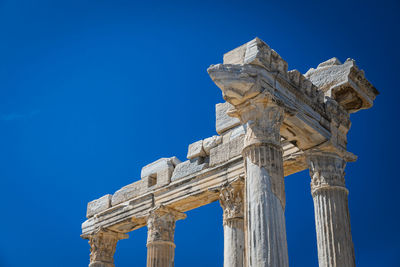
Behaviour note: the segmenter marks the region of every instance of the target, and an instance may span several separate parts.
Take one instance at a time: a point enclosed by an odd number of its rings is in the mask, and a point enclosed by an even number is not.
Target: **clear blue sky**
[[[334,56],[343,61],[349,57],[354,58],[380,93],[373,108],[352,115],[352,127],[348,136],[348,149],[359,156],[358,162],[348,164],[346,171],[353,237],[358,266],[400,266],[398,189],[400,185],[398,170],[399,99],[400,95],[398,85],[400,5],[398,1],[197,1],[168,1],[137,3],[130,1],[24,1],[0,0],[0,188],[2,203],[0,219],[0,267],[28,266],[53,267],[88,266],[90,245],[79,237],[88,202],[139,179],[141,167],[161,157],[176,156],[184,161],[188,144],[215,134],[215,104],[222,101],[221,93],[208,76],[206,70],[209,65],[221,62],[224,53],[258,36],[279,53],[289,64],[289,69],[297,69],[303,72]],[[187,213],[189,218],[176,224],[176,266],[222,266],[223,256],[222,214],[218,202]],[[286,214],[290,266],[317,266],[317,251],[312,199],[310,194],[308,170],[286,178],[287,207]],[[130,238],[119,242],[115,259],[117,267],[146,266],[146,227],[130,234]]]

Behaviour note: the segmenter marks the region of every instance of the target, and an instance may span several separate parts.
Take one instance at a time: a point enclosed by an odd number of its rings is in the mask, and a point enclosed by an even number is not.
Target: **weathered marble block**
[[[208,155],[210,154],[210,150],[215,147],[221,143],[222,143],[222,136],[218,136],[214,135],[214,136],[207,138],[203,140],[203,148],[206,154]]]
[[[133,198],[142,194],[146,192],[148,187],[148,178],[144,178],[146,179],[143,179],[123,187],[115,192],[112,197],[111,201],[111,205],[114,206]]]
[[[201,157],[185,161],[177,165],[174,171],[172,176],[171,181],[174,181],[182,178],[189,175],[200,171],[207,168],[208,166],[208,158],[199,158]]]
[[[222,163],[228,161],[228,160],[237,156],[241,155],[242,150],[244,141],[244,135],[240,135],[240,136],[226,143],[221,144],[214,148],[210,150],[210,166],[214,166]]]
[[[225,64],[248,64],[257,65],[269,68],[270,71],[277,71],[286,76],[288,68],[288,63],[281,58],[279,54],[268,46],[265,42],[258,38],[255,38],[247,43],[225,54],[224,53],[223,62]]]
[[[187,158],[189,159],[193,159],[199,157],[205,157],[206,155],[206,153],[203,148],[203,140],[199,140],[199,141],[193,143],[189,145],[188,149]]]
[[[86,217],[89,218],[100,212],[105,210],[111,207],[111,203],[112,195],[108,194],[98,199],[92,201],[87,204],[87,213]]]
[[[238,118],[230,117],[227,113],[227,112],[232,106],[229,102],[225,102],[223,103],[216,104],[216,130],[218,134],[222,134],[227,131],[241,124]]]
[[[365,109],[372,107],[374,100],[379,93],[375,87],[365,78],[364,71],[359,69],[354,60],[348,58],[343,64],[336,58],[332,58],[320,64],[316,69],[313,68],[309,69],[305,75],[308,79],[329,97],[334,99],[344,108],[350,113]]]
[[[246,133],[245,126],[243,125],[241,125],[231,130],[231,135],[230,133],[229,140],[231,141],[236,138],[240,137],[240,136],[245,134]]]
[[[156,185],[156,187],[160,187],[170,183],[172,174],[174,170],[176,165],[182,162],[176,157],[172,157],[170,158],[162,158],[143,167],[141,171],[141,177],[142,179],[146,178],[148,186],[149,187]]]

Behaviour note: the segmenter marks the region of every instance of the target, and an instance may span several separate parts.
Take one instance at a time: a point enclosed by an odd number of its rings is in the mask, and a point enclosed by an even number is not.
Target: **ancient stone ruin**
[[[224,245],[224,267],[231,267],[285,267],[289,265],[286,236],[285,217],[285,192],[284,177],[309,168],[311,180],[311,193],[314,203],[319,266],[332,266],[343,267],[356,266],[350,226],[348,198],[344,175],[346,163],[356,161],[356,156],[347,150],[347,133],[351,127],[350,114],[371,107],[378,92],[351,58],[342,63],[336,57],[320,64],[303,75],[297,70],[288,71],[288,64],[262,40],[257,38],[223,55],[223,64],[212,65],[208,69],[209,76],[221,90],[226,103],[216,104],[216,135],[190,144],[188,148],[187,160],[182,162],[175,157],[160,159],[142,168],[140,180],[121,188],[112,195],[106,195],[87,204],[87,219],[82,225],[82,237],[89,240],[91,250],[89,267],[114,267],[113,258],[118,240],[128,237],[126,233],[147,226],[148,230],[147,249],[147,267],[170,267],[174,265],[174,236],[175,222],[186,217],[185,212],[219,200],[223,211]]]

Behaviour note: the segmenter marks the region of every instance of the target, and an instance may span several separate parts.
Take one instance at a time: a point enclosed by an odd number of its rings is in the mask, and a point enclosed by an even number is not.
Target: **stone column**
[[[280,106],[280,102],[267,90],[251,98],[245,98],[232,100],[234,107],[228,114],[232,116],[238,117],[245,126],[246,132],[242,154],[244,159],[246,172],[245,197],[246,261],[247,267],[288,267],[288,257],[285,220],[284,212],[285,208],[285,195],[283,169],[283,152],[281,144],[280,128],[284,118],[284,108]],[[229,84],[227,93],[231,95],[236,96],[233,86]],[[258,87],[259,83],[255,83],[254,87]]]
[[[291,102],[283,83],[277,81],[278,76],[287,75],[287,63],[265,44],[257,39],[238,49],[234,50],[224,56],[224,64],[213,65],[208,68],[208,73],[217,86],[222,90],[224,99],[233,106],[228,112],[228,116],[237,117],[246,128],[245,140],[242,153],[245,164],[246,176],[245,191],[246,267],[288,267],[288,257],[284,211],[285,207],[285,199],[282,150],[281,143],[280,128],[283,122],[284,114],[292,115],[296,113],[296,108]]]
[[[318,258],[320,267],[351,267],[355,266],[355,261],[354,250],[351,233],[350,220],[348,204],[348,191],[345,186],[344,171],[347,162],[334,153],[326,152],[310,152],[307,157],[310,171],[311,181],[311,190],[314,203],[316,229],[318,248]]]
[[[92,234],[82,236],[83,238],[88,239],[91,248],[90,261],[89,267],[114,267],[114,258],[113,258],[116,248],[117,243],[119,240],[128,238],[128,235],[104,229],[101,229],[96,232]]]
[[[246,200],[245,205],[246,217],[246,254],[248,267],[288,267],[288,256],[286,234],[285,217],[284,213],[285,207],[285,194],[284,185],[282,148],[280,142],[280,127],[284,117],[284,112],[282,108],[265,95],[261,94],[255,98],[249,100],[243,108],[236,107],[242,121],[246,123],[246,131],[244,147],[242,153],[245,160],[246,168]]]
[[[224,243],[224,267],[244,267],[244,248],[245,244],[244,227],[244,214],[243,207],[244,203],[243,192],[243,182],[239,181],[223,186],[220,190],[220,203],[223,210]]]
[[[147,267],[174,267],[174,252],[175,246],[174,241],[175,221],[186,218],[186,214],[182,213],[162,205],[155,208],[151,211],[147,221],[148,232],[147,247]]]

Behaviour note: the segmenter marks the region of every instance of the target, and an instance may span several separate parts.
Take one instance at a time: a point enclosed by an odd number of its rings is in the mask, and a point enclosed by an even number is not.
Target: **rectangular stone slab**
[[[216,130],[218,134],[222,134],[227,131],[239,125],[240,125],[240,123],[239,119],[231,117],[227,114],[227,111],[233,106],[227,102],[225,102],[223,103],[216,104]]]
[[[96,214],[96,213],[100,213],[100,212],[105,210],[111,207],[111,203],[112,195],[108,194],[98,199],[92,201],[88,203],[87,208],[87,218],[89,218]]]

